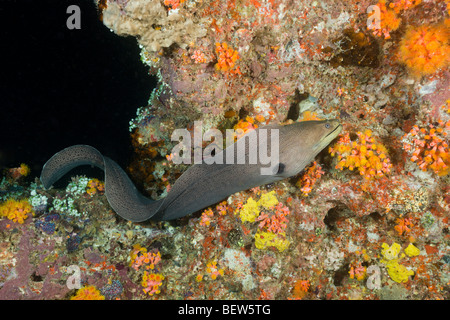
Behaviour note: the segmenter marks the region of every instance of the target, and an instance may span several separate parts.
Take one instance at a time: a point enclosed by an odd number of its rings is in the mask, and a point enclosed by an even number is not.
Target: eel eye
[[[330,129],[331,127],[332,126],[328,123],[325,123],[325,127],[326,129]]]

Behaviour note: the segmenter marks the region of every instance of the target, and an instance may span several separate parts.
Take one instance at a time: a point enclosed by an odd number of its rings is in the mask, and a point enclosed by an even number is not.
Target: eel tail
[[[50,158],[45,164],[41,173],[40,179],[45,189],[51,186],[64,175],[72,169],[78,166],[85,165],[92,165],[104,170],[105,176],[105,194],[110,205],[118,215],[127,220],[135,222],[141,222],[149,219],[157,213],[161,205],[162,200],[155,201],[147,198],[140,193],[123,169],[114,161],[107,157],[105,157],[96,149],[87,145],[75,145],[62,150]]]

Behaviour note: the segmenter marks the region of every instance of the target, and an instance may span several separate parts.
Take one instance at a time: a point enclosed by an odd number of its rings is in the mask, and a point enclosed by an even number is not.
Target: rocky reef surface
[[[339,118],[345,130],[300,175],[272,184],[237,193],[212,207],[172,222],[130,223],[118,217],[107,204],[102,181],[82,176],[73,177],[65,189],[44,190],[38,180],[28,174],[26,164],[6,171],[0,183],[0,298],[7,299],[450,299],[450,183],[450,151],[449,147],[450,113],[449,72],[450,4],[448,0],[337,1],[241,0],[97,0],[97,6],[104,25],[118,35],[135,37],[141,53],[140,59],[159,80],[158,85],[149,95],[148,105],[139,107],[135,118],[130,120],[130,134],[135,156],[126,170],[142,192],[155,199],[164,197],[187,166],[173,163],[171,133],[178,128],[194,129],[194,121],[202,121],[203,133],[212,128],[250,130],[266,124]]]

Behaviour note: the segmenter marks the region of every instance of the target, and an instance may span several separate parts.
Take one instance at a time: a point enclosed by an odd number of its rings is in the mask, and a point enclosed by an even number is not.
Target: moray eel
[[[173,220],[187,215],[219,202],[234,193],[281,180],[295,175],[302,171],[315,157],[322,150],[341,132],[342,128],[338,120],[325,120],[321,121],[305,121],[283,126],[279,125],[263,127],[255,130],[257,137],[263,139],[260,129],[267,129],[266,140],[270,149],[270,139],[273,129],[278,129],[279,141],[278,163],[272,166],[269,174],[262,174],[260,169],[264,167],[259,160],[255,164],[251,164],[247,161],[243,164],[239,164],[239,156],[249,158],[248,142],[244,153],[237,151],[237,142],[220,152],[217,156],[227,160],[226,156],[233,148],[234,165],[224,160],[222,164],[210,164],[202,163],[193,165],[181,175],[165,198],[155,201],[145,197],[136,188],[131,180],[116,162],[103,155],[96,149],[87,145],[76,145],[62,150],[49,159],[43,167],[40,179],[44,187],[48,188],[70,170],[81,165],[93,165],[105,171],[105,194],[110,205],[117,214],[127,220],[135,222],[141,222],[149,219],[156,220]]]

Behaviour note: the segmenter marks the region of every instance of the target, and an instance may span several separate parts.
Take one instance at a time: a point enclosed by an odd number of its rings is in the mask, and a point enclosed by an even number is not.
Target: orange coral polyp
[[[438,121],[440,127],[436,128],[432,125],[429,125],[429,132],[424,128],[420,128],[415,125],[408,134],[407,134],[402,138],[404,150],[410,154],[412,162],[416,162],[420,169],[423,171],[431,170],[440,176],[447,175],[450,171],[450,152],[448,142],[446,141],[447,133],[442,128],[444,125],[443,121]],[[449,125],[450,121],[445,124],[446,127]]]
[[[221,43],[216,43],[216,53],[218,56],[218,61],[216,65],[216,69],[224,72],[231,71],[235,66],[235,62],[239,59],[239,55],[238,52],[230,47],[228,47],[227,43],[223,42],[225,43],[219,44]],[[234,71],[238,71],[237,69]]]
[[[142,279],[141,284],[143,288],[143,291],[149,295],[152,296],[155,294],[159,294],[160,293],[160,289],[159,289],[165,277],[161,274],[149,273],[145,271]]]
[[[322,168],[315,160],[312,165],[306,170],[306,172],[303,177],[298,180],[296,184],[300,189],[302,193],[305,197],[308,196],[317,180],[318,179],[325,173],[322,169]]]
[[[338,140],[337,144],[329,149],[332,156],[337,155],[338,162],[335,168],[342,170],[347,167],[352,172],[356,167],[361,175],[366,179],[379,178],[390,172],[392,165],[386,155],[387,151],[385,147],[376,141],[369,129],[364,132],[357,132],[358,140],[351,142],[349,133],[347,133]]]
[[[380,11],[380,28],[374,30],[374,34],[378,36],[384,35],[385,40],[391,37],[389,33],[396,30],[400,27],[401,19],[397,15],[398,11],[392,8],[392,2],[388,7],[386,4],[386,0],[380,0],[377,5]],[[369,19],[371,16],[369,14]]]
[[[34,215],[34,212],[32,207],[26,199],[20,200],[8,199],[7,201],[0,205],[0,217],[5,217],[14,222],[21,224],[28,218],[28,214],[30,213]]]
[[[414,7],[420,4],[422,0],[395,0],[391,2],[387,5],[387,0],[379,0],[377,6],[380,12],[380,28],[373,31],[374,35],[380,36],[384,35],[384,39],[391,39],[390,32],[394,31],[398,29],[400,25],[402,20],[399,16],[403,11]],[[376,13],[372,12],[369,16],[369,18]],[[373,27],[369,27],[370,30]]]
[[[185,0],[164,0],[164,4],[167,8],[168,6],[170,11],[170,9],[174,10],[178,8]]]
[[[76,295],[70,298],[72,300],[105,300],[105,298],[98,289],[91,285],[92,286],[86,286],[81,288],[77,291]]]
[[[412,75],[416,76],[429,75],[448,66],[450,61],[450,48],[449,44],[450,32],[449,28],[444,24],[438,25],[426,25],[418,27],[409,27],[400,43],[399,54],[399,61],[406,65]]]

